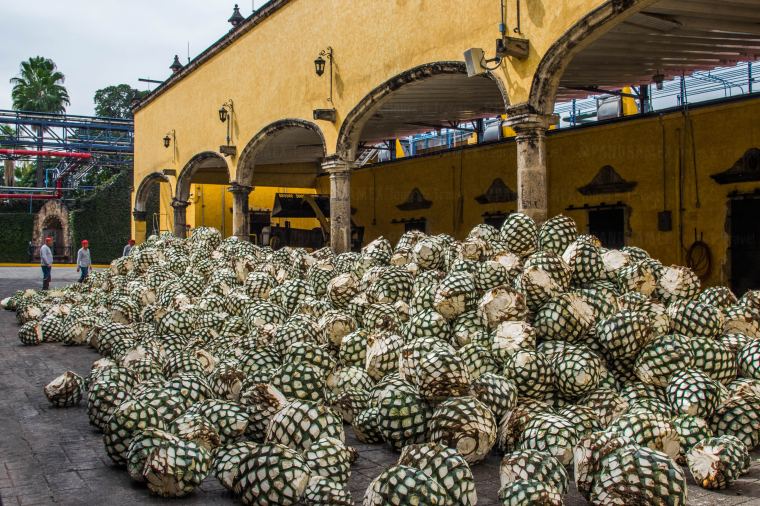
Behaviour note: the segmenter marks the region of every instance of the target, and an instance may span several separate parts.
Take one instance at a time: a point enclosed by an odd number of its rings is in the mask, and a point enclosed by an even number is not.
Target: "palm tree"
[[[62,84],[65,78],[51,59],[37,56],[21,63],[19,76],[10,79],[10,83],[13,84],[12,97],[14,109],[19,110],[39,112],[58,113],[65,113],[65,106],[70,103],[68,92]]]
[[[65,113],[65,106],[70,103],[68,92],[62,84],[65,78],[51,59],[35,56],[21,63],[19,76],[12,78],[9,82],[13,85],[12,94],[13,107],[17,110],[53,113]],[[37,159],[37,186],[42,186],[44,182],[44,167],[41,157]],[[42,148],[43,128],[37,127],[38,147]]]

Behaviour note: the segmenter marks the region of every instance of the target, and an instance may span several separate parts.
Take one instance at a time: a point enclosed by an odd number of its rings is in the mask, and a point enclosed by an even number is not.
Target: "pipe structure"
[[[88,160],[93,158],[92,154],[88,153],[66,152],[42,150],[29,150],[7,149],[0,149],[0,155],[17,156],[36,156],[66,158],[73,158],[80,162],[84,160]],[[70,167],[58,176],[55,181],[55,192],[50,194],[30,193],[0,193],[0,199],[49,200],[60,199],[63,195],[63,187],[62,189],[63,177],[72,169]]]
[[[65,158],[88,159],[93,158],[92,154],[87,153],[41,150],[32,150],[10,149],[2,148],[4,149],[0,149],[0,155],[17,156],[43,156]]]

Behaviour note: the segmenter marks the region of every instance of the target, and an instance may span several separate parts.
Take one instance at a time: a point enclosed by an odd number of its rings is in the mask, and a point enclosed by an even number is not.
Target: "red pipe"
[[[23,194],[19,193],[9,194],[0,194],[0,199],[13,199],[46,200],[51,200],[55,199],[60,198],[61,194],[60,196],[57,191],[56,194]]]
[[[0,149],[0,154],[18,156],[43,156],[67,158],[88,159],[92,159],[92,154],[88,153],[55,151],[41,150],[30,150],[8,149]]]

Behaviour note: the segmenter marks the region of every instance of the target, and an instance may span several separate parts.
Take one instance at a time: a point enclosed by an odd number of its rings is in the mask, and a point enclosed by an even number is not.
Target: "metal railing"
[[[701,102],[756,93],[758,80],[755,76],[760,72],[760,62],[744,62],[732,67],[720,67],[707,71],[698,71],[663,83],[662,90],[658,90],[654,85],[650,85],[649,111],[663,110]],[[578,99],[557,104],[554,112],[560,116],[559,128],[568,128],[596,122],[597,100],[610,95],[597,95],[584,99]],[[638,89],[634,88],[634,92],[638,94]]]

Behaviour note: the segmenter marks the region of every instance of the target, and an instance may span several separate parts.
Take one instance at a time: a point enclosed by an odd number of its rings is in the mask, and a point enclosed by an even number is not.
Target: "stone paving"
[[[22,347],[17,340],[17,326],[13,312],[0,311],[0,505],[62,504],[67,505],[103,504],[128,505],[165,503],[169,501],[150,496],[144,487],[131,481],[124,470],[112,465],[103,448],[101,435],[89,425],[84,403],[79,408],[58,409],[50,407],[41,389],[52,379],[69,368],[84,376],[98,356],[92,349],[46,344],[35,347]],[[752,470],[727,491],[718,493],[705,491],[689,481],[689,504],[701,506],[716,505],[760,505],[760,453],[755,452]],[[347,442],[358,449],[360,457],[353,467],[350,485],[356,504],[360,504],[367,484],[386,467],[396,462],[398,455],[382,446],[360,444],[347,425]],[[498,468],[500,457],[494,452],[487,460],[473,467],[480,506],[496,506],[499,483]],[[14,290],[40,286],[39,268],[0,268],[0,298],[10,295]],[[174,504],[232,504],[235,499],[219,485],[215,478],[209,477],[195,493],[183,499],[173,500]],[[78,279],[74,268],[53,270],[53,286]],[[587,504],[573,488],[565,499],[568,506]]]

